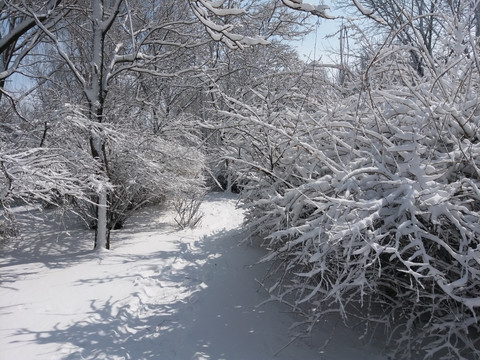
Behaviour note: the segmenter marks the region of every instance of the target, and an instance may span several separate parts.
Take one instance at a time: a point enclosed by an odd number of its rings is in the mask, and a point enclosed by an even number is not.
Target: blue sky
[[[311,21],[315,26],[315,30],[303,39],[292,43],[296,46],[302,60],[309,61],[315,60],[327,63],[333,62],[338,58],[339,40],[339,35],[335,34],[339,29],[342,23],[343,19],[329,20],[310,15]],[[335,8],[335,2],[330,0],[305,0],[313,5],[325,4],[332,7],[326,11],[330,15],[340,17],[345,16],[344,10],[339,10]],[[326,37],[330,35],[334,35],[329,38]]]
[[[328,34],[329,35],[335,34],[341,24],[341,20],[326,20],[322,19],[316,23],[315,30],[302,40],[293,43],[296,47],[300,55],[303,60],[322,60],[326,63],[332,57],[331,52],[337,50],[339,45],[339,38],[338,34],[332,37],[327,39]]]

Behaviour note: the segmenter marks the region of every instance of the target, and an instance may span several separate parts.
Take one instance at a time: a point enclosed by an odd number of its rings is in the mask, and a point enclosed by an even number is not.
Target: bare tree
[[[53,26],[69,12],[62,0],[51,0],[44,2],[38,2],[32,1],[24,2],[8,0],[2,0],[0,4],[0,100],[5,91],[5,80],[23,67],[28,66],[23,62],[27,56],[41,41],[44,35],[39,29],[37,25],[37,21],[42,23],[43,27],[50,28]]]
[[[70,78],[78,84],[81,92],[79,99],[83,115],[79,117],[89,128],[89,146],[91,155],[97,165],[97,178],[102,179],[112,179],[112,173],[109,161],[110,155],[107,125],[115,122],[114,111],[109,113],[109,94],[114,84],[130,83],[132,78],[141,79],[140,74],[147,78],[153,76],[163,79],[183,78],[188,74],[208,73],[215,61],[212,56],[198,57],[193,51],[220,41],[229,49],[244,49],[271,41],[279,32],[288,36],[299,35],[298,26],[301,22],[280,6],[280,0],[259,4],[253,1],[244,1],[228,3],[203,0],[183,2],[171,1],[82,0],[74,2],[66,1],[51,1],[41,8],[34,2],[2,2],[4,9],[15,11],[21,21],[3,39],[6,46],[21,40],[25,55],[14,57],[20,61],[9,69],[17,72],[23,56],[23,61],[40,39],[56,52],[42,54],[42,58],[58,65],[52,71],[68,70]],[[111,200],[111,182],[107,180],[96,185],[96,248],[109,248],[109,236],[108,213]],[[324,8],[312,8],[301,2],[284,2],[291,8],[320,16],[325,13]],[[45,143],[48,126],[45,122],[41,145]],[[245,20],[247,11],[253,14],[251,22]],[[134,88],[141,89],[143,85],[137,82]],[[176,62],[180,58],[184,59],[183,63]],[[16,51],[23,48],[17,45]]]
[[[106,108],[107,96],[115,80],[133,74],[142,74],[164,78],[173,78],[189,72],[199,71],[206,64],[193,62],[180,64],[172,62],[166,67],[168,60],[210,42],[198,30],[198,26],[202,25],[214,40],[223,42],[230,48],[241,48],[266,42],[258,36],[239,35],[234,32],[232,25],[215,23],[221,17],[241,15],[243,10],[223,7],[210,1],[180,2],[171,1],[158,4],[154,1],[108,1],[94,0],[70,5],[69,10],[71,16],[58,23],[55,29],[45,25],[36,9],[29,7],[28,15],[35,20],[35,24],[47,37],[56,50],[58,57],[69,70],[80,87],[88,110],[86,116],[92,125],[89,143],[92,156],[99,165],[100,175],[106,178],[112,178],[107,147],[108,140],[103,125],[115,120],[107,118]],[[96,248],[109,247],[108,208],[109,195],[108,184],[97,188],[97,205]],[[197,62],[200,57],[193,57]]]

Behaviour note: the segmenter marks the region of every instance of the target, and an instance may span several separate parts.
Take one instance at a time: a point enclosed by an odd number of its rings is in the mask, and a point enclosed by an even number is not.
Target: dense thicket
[[[283,74],[275,74],[275,80],[286,75],[288,87],[276,88],[266,81],[242,101],[230,98],[231,109],[221,113],[244,127],[235,133],[237,148],[227,158],[244,187],[243,197],[248,226],[253,238],[260,238],[270,251],[263,261],[274,261],[274,282],[268,285],[273,298],[286,302],[306,315],[307,330],[329,312],[339,312],[350,326],[360,320],[365,323],[367,335],[379,323],[387,332],[397,358],[410,359],[420,352],[424,357],[438,359],[475,358],[479,353],[478,322],[480,302],[480,120],[478,47],[472,20],[473,12],[458,14],[453,20],[442,17],[444,27],[449,30],[433,49],[425,48],[421,35],[415,38],[415,53],[420,56],[424,71],[420,74],[411,57],[412,46],[397,41],[397,33],[393,33],[380,45],[366,49],[370,56],[357,73],[351,72],[341,88],[333,81],[330,87],[326,78],[313,65],[296,78]],[[415,34],[414,21],[402,24]],[[301,83],[316,79],[309,87]]]
[[[6,95],[2,107],[10,110],[12,117],[5,116],[4,128],[9,132],[0,145],[1,183],[0,202],[6,210],[13,201],[33,203],[40,199],[49,203],[73,205],[95,231],[95,248],[110,248],[110,230],[120,227],[132,211],[145,204],[172,199],[182,202],[200,196],[204,190],[205,144],[200,124],[212,122],[206,116],[206,94],[220,73],[238,72],[244,64],[230,64],[228,56],[233,50],[246,49],[258,44],[268,44],[266,38],[287,35],[293,37],[306,31],[298,27],[304,16],[288,10],[278,1],[259,3],[248,1],[225,3],[202,0],[197,1],[117,0],[48,1],[37,4],[12,0],[0,2],[0,51],[2,55],[0,73],[0,92]],[[5,81],[15,73],[21,73],[29,77],[28,85],[36,85],[36,91],[25,91],[17,95],[4,89]],[[27,163],[16,161],[23,151],[29,156]],[[48,181],[39,181],[40,174]]]

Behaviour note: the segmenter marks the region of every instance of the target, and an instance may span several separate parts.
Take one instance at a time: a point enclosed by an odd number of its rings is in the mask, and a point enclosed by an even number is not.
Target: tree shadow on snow
[[[245,246],[238,246],[240,235],[238,231],[224,231],[193,242],[178,242],[175,251],[158,252],[150,255],[123,255],[125,263],[137,264],[132,271],[122,274],[79,280],[77,286],[98,286],[107,283],[112,285],[130,283],[131,288],[130,295],[123,299],[91,300],[89,313],[83,320],[70,324],[57,324],[52,330],[36,332],[28,329],[20,329],[16,335],[33,335],[37,344],[60,344],[59,353],[65,354],[63,359],[135,359],[139,360],[154,359],[225,359],[234,360],[264,358],[261,354],[269,354],[269,358],[282,359],[295,358],[295,345],[288,346],[286,350],[281,349],[289,343],[288,330],[289,323],[283,323],[272,309],[256,306],[266,297],[254,280],[255,276],[262,274],[263,269],[249,266],[261,256],[261,250]],[[303,356],[304,360],[318,358],[318,354],[312,349],[310,358]],[[279,326],[283,328],[284,338],[277,335]]]
[[[68,212],[62,212],[59,210],[37,210],[39,209],[16,214],[15,221],[19,234],[17,238],[9,239],[1,250],[2,256],[2,263],[8,265],[33,263],[34,262],[43,263],[48,267],[56,268],[66,266],[66,260],[71,260],[75,262],[76,258],[86,254],[93,248],[93,232],[86,231],[85,227],[78,217]]]
[[[87,261],[91,261],[96,254],[93,248],[95,235],[93,230],[88,230],[84,221],[78,216],[70,212],[59,209],[47,210],[33,209],[16,214],[15,220],[19,233],[18,238],[10,239],[0,250],[0,268],[6,269],[10,266],[39,263],[50,269],[57,269],[66,268]],[[162,231],[166,233],[173,231],[171,225],[165,219],[164,208],[159,206],[142,209],[129,220],[128,224],[134,224],[120,230],[112,231],[112,246],[114,249],[117,245],[115,236],[127,237],[140,231],[147,232],[157,235]],[[5,269],[2,273],[1,282],[4,282]],[[15,275],[10,272],[9,278]],[[21,277],[19,273],[17,277]]]

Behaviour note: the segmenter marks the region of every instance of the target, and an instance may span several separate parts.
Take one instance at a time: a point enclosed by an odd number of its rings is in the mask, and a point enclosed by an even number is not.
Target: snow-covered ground
[[[272,302],[258,306],[269,297],[255,280],[262,278],[266,266],[253,264],[264,254],[262,249],[240,244],[242,237],[242,212],[237,209],[235,197],[221,194],[210,194],[202,206],[204,217],[200,226],[193,230],[176,230],[172,212],[159,208],[149,208],[140,212],[126,224],[125,228],[112,233],[112,251],[91,252],[93,232],[85,231],[80,224],[62,222],[55,212],[33,212],[37,219],[22,219],[23,239],[3,249],[0,264],[0,360],[85,359],[205,359],[248,360],[281,359],[375,360],[385,359],[380,349],[363,344],[355,333],[343,328],[341,324],[331,321],[319,325],[310,338],[291,340],[290,325],[299,319],[282,304]]]

